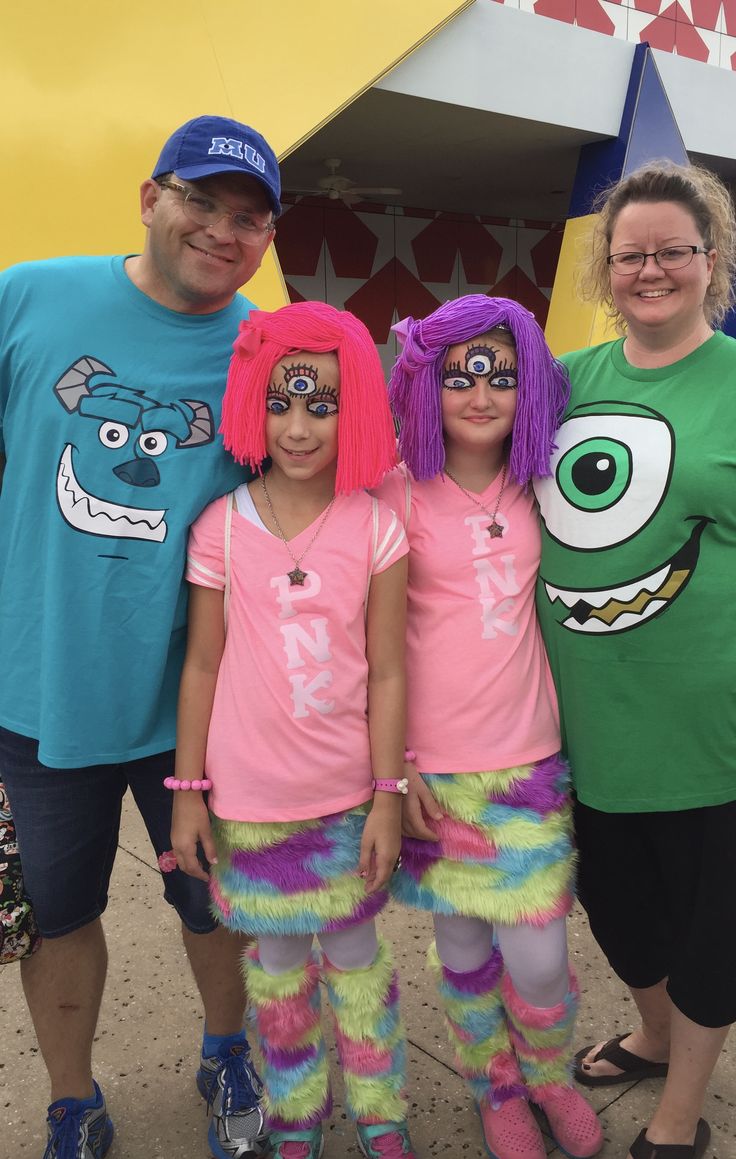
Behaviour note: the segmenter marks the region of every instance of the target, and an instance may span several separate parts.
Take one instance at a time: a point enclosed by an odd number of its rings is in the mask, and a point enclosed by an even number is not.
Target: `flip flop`
[[[584,1048],[575,1054],[574,1078],[580,1083],[591,1088],[633,1082],[643,1078],[664,1077],[668,1074],[668,1064],[654,1062],[647,1060],[620,1046],[621,1041],[632,1032],[626,1032],[608,1040],[598,1051],[592,1061],[604,1060],[619,1068],[622,1073],[611,1075],[593,1075],[583,1069],[583,1061],[590,1052],[592,1045]]]
[[[710,1127],[704,1119],[700,1118],[697,1125],[694,1141],[692,1145],[670,1144],[655,1144],[646,1138],[646,1128],[641,1131],[630,1148],[631,1159],[702,1159],[710,1141]]]

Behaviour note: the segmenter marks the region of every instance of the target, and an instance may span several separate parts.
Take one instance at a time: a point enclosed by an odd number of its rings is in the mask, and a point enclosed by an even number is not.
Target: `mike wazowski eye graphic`
[[[622,543],[638,533],[656,513],[667,491],[672,470],[674,441],[670,426],[660,415],[641,407],[641,414],[580,414],[581,407],[562,425],[556,439],[557,447],[551,462],[552,476],[537,481],[535,488],[547,531],[558,542],[581,551],[592,551]]]
[[[559,547],[551,548],[542,573],[543,588],[563,628],[582,635],[614,635],[637,628],[664,613],[685,590],[697,566],[701,535],[713,519],[696,511],[681,514],[682,526],[667,527],[674,546],[648,560],[637,545],[637,556],[613,550],[638,535],[659,512],[668,493],[674,464],[675,438],[669,423],[656,411],[633,404],[607,402],[578,407],[560,429],[550,477],[536,481],[535,488],[546,531]],[[584,575],[606,586],[584,583]],[[599,561],[590,557],[597,551],[605,552]],[[632,567],[631,558],[640,560]]]

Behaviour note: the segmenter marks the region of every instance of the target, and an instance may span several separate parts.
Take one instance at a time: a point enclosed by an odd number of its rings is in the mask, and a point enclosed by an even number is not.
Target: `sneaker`
[[[546,1116],[550,1132],[555,1142],[570,1159],[590,1159],[603,1147],[604,1137],[596,1112],[574,1088],[564,1088],[538,1104]]]
[[[486,1148],[492,1159],[546,1159],[546,1151],[540,1129],[525,1098],[513,1098],[505,1102],[497,1109],[487,1104],[478,1107]]]
[[[275,1131],[271,1133],[270,1141],[274,1149],[269,1159],[320,1159],[324,1149],[324,1141],[321,1125],[310,1129],[299,1131]]]
[[[263,1088],[262,1083],[251,1063],[248,1044],[243,1042],[221,1047],[216,1055],[201,1058],[196,1078],[198,1090],[207,1103],[207,1108],[212,1114],[208,1135],[209,1146],[216,1159],[244,1159],[248,1156],[263,1156],[268,1153],[270,1144],[260,1103]]]
[[[386,1122],[371,1125],[356,1123],[358,1142],[361,1152],[368,1159],[417,1159],[409,1137],[407,1123],[398,1123]]]
[[[112,1142],[114,1131],[113,1125],[106,1111],[105,1102],[98,1084],[94,1081],[95,1105],[91,1107],[84,1102],[73,1098],[59,1099],[48,1107],[48,1140],[43,1159],[101,1159],[107,1152]]]

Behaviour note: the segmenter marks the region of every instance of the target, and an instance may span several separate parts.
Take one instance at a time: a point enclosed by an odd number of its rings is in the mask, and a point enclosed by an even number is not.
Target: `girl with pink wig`
[[[561,759],[557,704],[533,604],[541,539],[530,478],[545,474],[568,393],[567,373],[551,354],[531,313],[513,301],[474,294],[445,304],[422,321],[406,320],[395,327],[404,343],[392,373],[389,393],[400,425],[401,465],[377,491],[404,519],[410,546],[408,600],[408,779],[401,866],[391,883],[398,899],[433,913],[435,940],[431,951],[456,1062],[476,1099],[487,1149],[495,1159],[545,1159],[545,1145],[529,1102],[541,1107],[556,1143],[573,1159],[589,1159],[604,1142],[595,1113],[571,1085],[571,1056],[578,987],[568,967],[565,922],[570,907],[574,858],[567,767]]]
[[[256,476],[207,508],[191,530],[187,571],[190,588],[189,638],[180,694],[176,784],[172,845],[180,867],[197,877],[208,878],[196,855],[199,842],[208,861],[213,910],[228,928],[258,938],[243,967],[264,1059],[263,1146],[269,1132],[274,1159],[317,1159],[323,1148],[322,1124],[331,1111],[327,1056],[320,1021],[320,971],[333,1007],[349,1112],[356,1123],[359,1146],[367,1159],[415,1159],[406,1124],[403,1033],[399,1018],[397,983],[388,947],[377,937],[374,918],[387,901],[386,887],[399,853],[403,779],[406,540],[400,521],[384,503],[366,494],[396,462],[394,429],[378,353],[361,321],[322,303],[304,302],[249,316],[236,340],[223,407],[222,431],[227,449]],[[312,956],[315,935],[322,959]]]

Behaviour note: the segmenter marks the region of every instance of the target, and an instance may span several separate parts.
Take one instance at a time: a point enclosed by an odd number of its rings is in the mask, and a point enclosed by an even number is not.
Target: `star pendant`
[[[491,524],[487,529],[490,537],[494,538],[503,537],[503,529],[501,525],[494,520]]]
[[[304,582],[307,577],[307,573],[302,570],[297,563],[293,570],[287,574],[291,585],[303,586]]]

